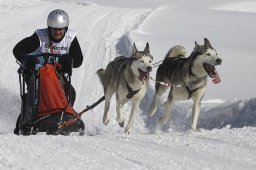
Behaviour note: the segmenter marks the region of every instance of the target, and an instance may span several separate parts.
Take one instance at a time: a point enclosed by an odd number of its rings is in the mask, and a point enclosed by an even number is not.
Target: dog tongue
[[[144,79],[147,79],[147,74],[149,73],[143,72],[141,71],[139,76],[139,80],[142,81],[144,81]]]
[[[220,83],[221,81],[218,73],[216,69],[214,72],[215,72],[215,75],[213,79],[212,80],[213,83],[216,84]]]

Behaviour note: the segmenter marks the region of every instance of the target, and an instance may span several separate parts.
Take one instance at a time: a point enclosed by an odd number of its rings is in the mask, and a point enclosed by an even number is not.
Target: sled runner
[[[79,135],[83,135],[84,131],[84,124],[80,117],[78,117],[78,113],[72,108],[74,100],[75,91],[71,85],[72,65],[60,65],[58,62],[61,57],[61,55],[46,53],[42,54],[24,56],[24,61],[18,70],[20,85],[20,94],[22,103],[21,108],[21,112],[17,120],[16,127],[14,131],[15,134],[26,135],[36,134],[38,132],[45,132],[48,134],[58,134],[67,135],[71,132],[79,132]],[[73,118],[76,118],[73,123],[60,129],[59,125],[68,120]]]

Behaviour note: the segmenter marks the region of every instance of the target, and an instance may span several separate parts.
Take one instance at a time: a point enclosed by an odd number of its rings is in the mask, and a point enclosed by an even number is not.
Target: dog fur
[[[125,58],[127,57],[121,56],[116,58],[107,65],[106,69],[99,69],[97,72],[104,89],[105,103],[103,122],[106,126],[109,122],[110,117],[109,113],[110,101],[114,93],[116,93],[116,109],[117,115],[116,120],[122,128],[124,125],[124,117],[122,112],[122,108],[127,101],[132,101],[132,106],[130,115],[128,123],[125,129],[125,133],[131,134],[132,126],[140,105],[142,99],[145,95],[148,83],[147,81],[149,73],[152,69],[152,62],[153,58],[149,50],[149,44],[147,43],[144,51],[138,51],[134,43],[132,54],[130,58]]]
[[[193,51],[189,57],[185,58],[186,53],[186,49],[179,45],[172,48],[167,54],[162,64],[158,68],[156,78],[156,80],[161,82],[170,83],[173,85],[170,90],[167,100],[164,105],[164,112],[162,116],[157,120],[160,125],[166,124],[169,119],[169,115],[175,102],[176,101],[192,99],[193,103],[192,114],[192,129],[196,131],[197,129],[197,123],[199,115],[201,108],[201,101],[204,95],[207,83],[207,78],[208,74],[213,79],[214,83],[219,83],[220,81],[217,71],[215,70],[215,66],[221,64],[222,60],[217,56],[217,52],[211,45],[208,39],[206,37],[204,40],[204,45],[199,45],[195,41],[195,46]],[[149,116],[153,116],[156,110],[159,97],[164,94],[168,87],[155,83],[155,92],[153,100],[150,108],[148,112]],[[175,85],[180,85],[180,87],[175,87]]]

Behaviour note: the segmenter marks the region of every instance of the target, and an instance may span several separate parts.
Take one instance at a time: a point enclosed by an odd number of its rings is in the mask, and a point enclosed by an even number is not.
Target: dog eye
[[[205,55],[211,56],[209,53]]]
[[[145,61],[141,60],[142,63],[145,63],[143,62]]]
[[[150,64],[152,61],[149,61]]]

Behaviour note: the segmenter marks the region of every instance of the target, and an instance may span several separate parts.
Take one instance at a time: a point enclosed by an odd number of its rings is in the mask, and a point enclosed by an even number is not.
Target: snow
[[[111,0],[0,0],[0,43],[1,47],[0,78],[0,169],[24,169],[112,169],[212,169],[245,169],[252,170],[256,169],[256,101],[254,88],[256,81],[254,73],[255,56],[255,30],[256,1],[219,0],[211,1],[196,0],[192,1],[186,0],[181,1],[175,0],[131,0],[127,1]],[[12,53],[12,49],[17,42],[30,35],[38,28],[46,28],[46,19],[49,12],[57,8],[65,9],[70,17],[70,28],[75,30],[84,55],[84,61],[82,66],[74,71],[72,80],[77,93],[77,98],[74,108],[79,111],[92,104],[102,97],[103,93],[102,87],[95,73],[97,69],[106,67],[107,63],[119,55],[129,56],[131,52],[131,45],[135,42],[138,49],[143,49],[148,41],[151,53],[154,57],[154,62],[160,61],[171,47],[178,44],[183,45],[190,53],[193,48],[195,40],[202,45],[204,36],[208,38],[223,60],[223,64],[217,68],[222,80],[221,84],[215,85],[209,80],[206,93],[202,103],[202,110],[198,122],[199,132],[190,131],[191,119],[191,101],[180,102],[176,104],[168,124],[162,127],[157,127],[156,120],[161,114],[162,108],[158,109],[156,115],[152,118],[147,117],[147,113],[154,91],[154,83],[150,82],[149,88],[140,108],[140,113],[135,121],[131,136],[124,134],[124,129],[120,128],[115,120],[115,100],[111,100],[111,122],[106,126],[102,124],[103,104],[85,113],[82,117],[85,123],[86,136],[48,136],[44,134],[39,134],[35,136],[17,136],[12,133],[20,108],[19,84],[17,71],[18,67]],[[130,103],[124,107],[124,113],[130,112]],[[164,95],[159,104],[163,103],[168,94]],[[154,77],[156,69],[150,74]],[[129,115],[125,114],[125,123]]]

